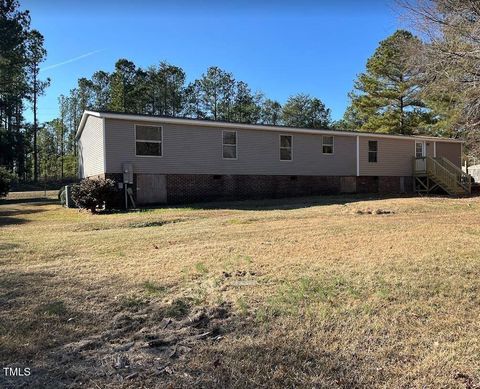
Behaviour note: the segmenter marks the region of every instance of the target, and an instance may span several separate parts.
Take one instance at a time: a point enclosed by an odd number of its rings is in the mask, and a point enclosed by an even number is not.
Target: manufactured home
[[[463,145],[461,140],[423,136],[409,136],[347,131],[296,128],[266,125],[230,123],[215,121],[103,112],[84,111],[77,133],[80,178],[114,178],[122,186],[125,181],[139,204],[160,203],[181,203],[219,199],[241,199],[348,193],[408,193],[440,189],[452,195],[468,193],[470,189],[470,177],[461,171]]]

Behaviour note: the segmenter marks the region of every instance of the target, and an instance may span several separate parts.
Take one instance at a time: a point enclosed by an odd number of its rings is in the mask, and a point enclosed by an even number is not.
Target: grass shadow
[[[0,226],[11,225],[24,224],[31,221],[27,219],[20,216],[23,216],[40,213],[45,212],[45,210],[43,209],[0,209]]]
[[[0,253],[3,251],[7,252],[15,249],[19,247],[19,245],[15,243],[0,243]]]
[[[318,206],[341,205],[365,201],[369,201],[384,200],[402,198],[415,197],[412,195],[366,195],[361,194],[357,195],[335,195],[321,196],[299,197],[293,197],[273,199],[241,200],[226,200],[206,202],[199,202],[188,204],[182,204],[176,205],[172,204],[166,205],[155,205],[138,209],[137,211],[142,211],[150,209],[161,209],[174,207],[180,209],[209,210],[221,209],[242,210],[264,210],[268,211],[285,210],[289,210],[313,207]]]
[[[5,199],[0,199],[0,205],[6,205],[21,204],[25,203],[26,204],[37,205],[41,206],[42,205],[59,204],[59,199],[45,198],[7,198]]]

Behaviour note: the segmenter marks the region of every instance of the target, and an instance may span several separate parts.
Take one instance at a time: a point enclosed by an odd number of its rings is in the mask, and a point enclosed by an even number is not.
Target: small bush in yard
[[[11,172],[5,168],[0,166],[0,197],[5,197],[8,193],[10,189],[10,184],[13,179],[13,176]]]
[[[73,186],[72,191],[72,198],[75,204],[80,208],[90,210],[93,214],[99,209],[110,209],[116,205],[118,201],[118,196],[119,192],[115,181],[110,179],[84,179],[77,185]]]

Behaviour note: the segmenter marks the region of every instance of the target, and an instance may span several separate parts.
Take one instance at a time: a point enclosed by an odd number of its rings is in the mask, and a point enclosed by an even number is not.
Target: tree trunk
[[[167,96],[168,82],[166,78],[165,76],[163,86],[164,87],[163,100],[163,115],[168,115],[167,100],[168,100]]]
[[[33,75],[33,114],[34,118],[33,125],[33,153],[34,175],[34,182],[38,182],[38,172],[39,174],[38,165],[38,157],[37,134],[38,130],[37,121],[37,77],[36,70],[34,70]]]
[[[126,83],[125,79],[122,80],[123,84],[122,97],[123,107],[123,111],[125,114],[126,110]]]
[[[24,140],[22,137],[21,144],[21,150],[17,154],[17,177],[25,177],[25,164],[26,156]],[[21,135],[22,109],[21,104],[17,104],[16,109],[16,114],[15,112],[16,118],[15,122],[16,124],[15,135],[17,139],[20,139]]]
[[[7,136],[8,142],[10,145],[14,145],[15,149],[17,145],[17,139],[14,135],[12,131],[12,113],[10,110],[6,112],[6,120]],[[13,159],[13,155],[11,154],[7,156],[6,161],[6,166],[11,169],[14,167]]]
[[[405,133],[404,124],[404,105],[403,96],[401,96],[400,99],[400,126],[401,134],[403,134]]]
[[[400,128],[401,134],[403,134],[405,133],[404,124],[404,98],[401,94],[400,96],[399,102],[400,104]],[[400,83],[403,83],[404,78],[402,73],[400,76]]]
[[[61,178],[63,181],[64,175],[64,140],[65,136],[64,125],[64,121],[62,117],[61,128],[61,148],[60,152],[61,156]]]
[[[217,96],[215,92],[214,97],[214,113],[213,111],[214,116],[214,120],[217,120]]]

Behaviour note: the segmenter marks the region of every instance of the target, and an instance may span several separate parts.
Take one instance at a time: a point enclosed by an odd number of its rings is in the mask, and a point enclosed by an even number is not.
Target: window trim
[[[222,159],[225,160],[237,160],[238,158],[238,131],[236,130],[227,130],[223,129],[221,134],[222,136],[222,151],[221,149],[222,155]],[[235,154],[235,158],[228,158],[224,157],[224,151],[223,153],[224,146],[234,146],[231,144],[224,144],[224,139],[223,134],[226,132],[231,132],[235,133],[235,142],[236,140],[235,146],[235,150],[236,150]]]
[[[334,155],[335,145],[335,137],[332,135],[322,135],[322,154],[325,155],[332,156]],[[323,148],[324,146],[324,138],[327,137],[331,137],[332,139],[331,148],[332,146],[332,152],[330,153],[325,153]],[[329,146],[331,145],[326,145]]]
[[[378,150],[379,146],[378,144],[378,140],[368,140],[367,143],[367,153],[368,151],[367,157],[368,163],[378,163]],[[376,150],[374,151],[370,151],[370,142],[376,142]],[[371,153],[375,153],[376,156],[375,161],[370,161],[370,155]]]
[[[427,155],[427,146],[425,141],[421,140],[420,141],[416,140],[415,143],[415,158],[425,158]],[[422,157],[417,157],[417,144],[421,144],[422,146]]]
[[[145,157],[162,158],[163,156],[164,135],[163,130],[163,126],[161,125],[139,124],[135,123],[134,126],[134,132],[135,152],[135,156],[138,157]],[[151,127],[160,128],[161,140],[162,141],[146,140],[137,140],[137,126],[147,127]],[[137,153],[136,144],[137,142],[146,143],[160,143],[160,150],[161,154],[159,155],[138,155]]]
[[[294,149],[294,142],[293,144],[294,139],[293,135],[287,134],[279,134],[279,160],[282,162],[292,162],[294,158],[294,153],[293,155]],[[281,144],[281,138],[282,136],[286,136],[291,138],[290,154],[291,158],[287,160],[288,159],[282,159],[281,156],[281,152],[282,148],[285,149],[287,149],[287,147],[282,147]]]

